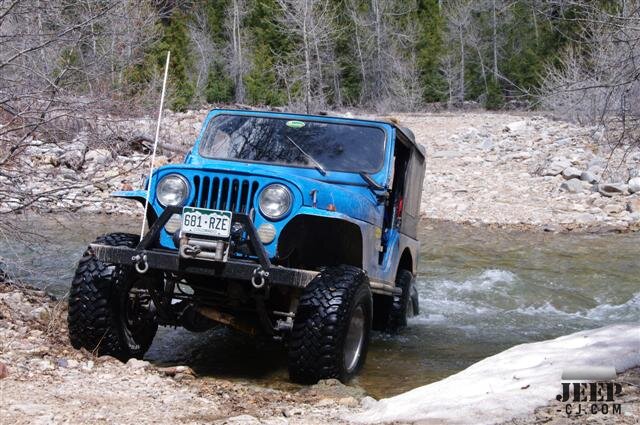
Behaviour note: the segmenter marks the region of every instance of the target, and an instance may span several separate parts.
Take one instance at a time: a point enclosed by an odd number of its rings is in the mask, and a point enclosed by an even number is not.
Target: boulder
[[[578,169],[570,166],[570,167],[565,168],[562,172],[563,177],[568,180],[573,179],[580,179],[581,177],[582,172]]]
[[[560,174],[567,168],[571,166],[570,162],[566,160],[562,161],[555,161],[550,164],[545,170],[543,175],[546,176],[555,176]]]
[[[566,191],[570,193],[580,193],[584,190],[582,181],[581,180],[576,178],[572,178],[572,179],[566,181],[561,184],[560,189]]]
[[[635,193],[640,192],[640,177],[635,177],[631,179],[630,179],[628,183],[628,189],[630,193]]]
[[[605,183],[598,185],[598,191],[601,195],[609,197],[618,195],[622,195],[627,193],[627,185],[622,183]]]
[[[65,146],[64,147],[64,153],[61,154],[59,158],[59,162],[67,167],[75,170],[79,170],[82,166],[84,162],[84,157],[87,146],[79,137],[71,143]]]
[[[580,178],[583,181],[593,184],[597,183],[601,180],[599,178],[594,172],[590,171],[585,171],[581,173]]]

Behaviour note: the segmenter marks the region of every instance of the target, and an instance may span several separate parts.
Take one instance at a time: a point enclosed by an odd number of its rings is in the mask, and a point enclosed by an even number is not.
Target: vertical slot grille
[[[194,176],[193,180],[195,194],[194,199],[191,205],[195,207],[223,210],[227,210],[235,212],[248,214],[250,210],[254,207],[254,199],[259,187],[259,183],[251,180],[225,177]]]

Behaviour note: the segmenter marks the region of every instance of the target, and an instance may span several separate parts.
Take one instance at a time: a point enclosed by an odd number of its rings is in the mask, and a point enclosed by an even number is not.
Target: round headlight
[[[185,202],[188,196],[189,190],[189,185],[185,178],[176,174],[168,174],[161,179],[158,184],[156,190],[156,196],[160,204],[164,206],[174,206],[179,205]]]
[[[280,184],[271,184],[263,189],[260,196],[259,205],[260,210],[263,215],[270,219],[277,219],[282,217],[290,211],[292,203],[292,195],[289,189]]]

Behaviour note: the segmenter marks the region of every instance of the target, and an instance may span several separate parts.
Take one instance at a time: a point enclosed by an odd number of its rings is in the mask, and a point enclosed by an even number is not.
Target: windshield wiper
[[[362,171],[358,173],[368,185],[371,189],[379,191],[384,190],[386,188],[380,185],[376,182],[365,172]]]
[[[389,192],[385,187],[380,185],[376,182],[365,172],[362,171],[358,173],[366,183],[367,183],[368,187],[379,203],[385,201],[389,196]],[[384,191],[383,193],[379,193],[380,191]]]
[[[315,168],[325,177],[327,173],[325,168],[316,160],[310,155],[303,150],[293,139],[288,136],[284,136],[308,159],[308,160],[313,163]]]

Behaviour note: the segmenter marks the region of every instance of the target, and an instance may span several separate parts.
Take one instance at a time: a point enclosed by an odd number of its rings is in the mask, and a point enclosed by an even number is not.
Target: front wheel
[[[155,315],[155,309],[149,294],[139,276],[132,268],[102,262],[94,256],[92,250],[88,249],[80,261],[73,279],[69,297],[68,326],[70,342],[75,349],[84,348],[99,355],[110,355],[124,361],[134,357],[141,358],[150,346],[158,327]],[[138,236],[124,233],[113,233],[98,238],[94,243],[113,246],[135,247],[139,240]]]
[[[300,298],[292,332],[290,337],[288,361],[291,380],[305,384],[312,384],[321,379],[335,378],[345,383],[355,376],[364,364],[368,348],[372,318],[372,299],[368,279],[362,270],[352,266],[344,265],[326,268],[308,284]]]

